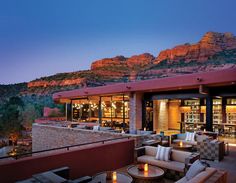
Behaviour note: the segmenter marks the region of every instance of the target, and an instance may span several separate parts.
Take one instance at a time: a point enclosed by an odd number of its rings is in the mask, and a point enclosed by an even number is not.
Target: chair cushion
[[[149,146],[145,146],[145,155],[149,155],[155,157],[157,152],[157,147]]]
[[[202,134],[204,135],[196,135],[196,141],[198,142],[202,142],[210,137],[207,137],[209,136]]]
[[[169,161],[170,159],[170,155],[172,148],[173,147],[165,147],[160,145],[159,144],[157,148],[156,159],[158,160]]]
[[[141,163],[146,163],[156,166],[163,168],[180,172],[184,172],[185,164],[180,162],[174,161],[168,161],[156,160],[155,157],[146,155],[145,155],[138,157],[137,161]]]
[[[189,157],[189,156],[193,153],[184,151],[176,150],[173,149],[171,153],[171,159],[172,161],[176,161],[180,162],[185,163],[185,159]]]
[[[201,172],[195,176],[195,177],[188,181],[188,183],[202,183],[206,182],[206,180],[212,176],[216,171],[216,169],[214,168],[209,168],[211,167],[207,168],[206,169],[206,170]]]
[[[186,175],[187,180],[190,180],[198,174],[204,170],[205,170],[206,167],[202,164],[200,160],[196,160],[191,166],[187,172]]]

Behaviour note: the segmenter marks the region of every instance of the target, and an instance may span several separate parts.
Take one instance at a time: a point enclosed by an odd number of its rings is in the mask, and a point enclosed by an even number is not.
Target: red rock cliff
[[[126,61],[128,66],[131,67],[138,66],[142,66],[140,67],[145,66],[150,64],[154,61],[155,57],[154,56],[148,53],[143,53],[145,54],[135,55],[127,59],[127,61]]]
[[[91,70],[95,70],[101,68],[113,66],[115,65],[116,66],[126,66],[126,58],[123,56],[116,56],[118,57],[111,58],[107,58],[99,60],[96,61],[91,64]]]
[[[235,49],[236,47],[236,37],[232,35],[234,34],[229,33],[225,33],[207,32],[198,43],[194,44],[186,44],[177,46],[172,49],[168,49],[160,52],[159,56],[155,59],[154,63],[157,64],[162,61],[164,60],[168,60],[170,62],[178,61],[181,60],[190,61],[194,60],[199,61],[205,61],[211,56],[212,56],[218,52],[225,50]]]
[[[32,81],[27,84],[28,88],[35,87],[41,87],[56,86],[61,86],[76,85],[82,84],[87,80],[84,78],[77,78],[75,79],[67,79],[59,81],[54,80],[52,81],[42,81],[44,80],[36,81]]]

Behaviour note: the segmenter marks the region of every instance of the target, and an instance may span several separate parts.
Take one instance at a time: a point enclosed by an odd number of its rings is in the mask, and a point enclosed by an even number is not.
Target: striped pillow
[[[157,150],[156,158],[157,160],[168,161],[170,160],[170,155],[172,148],[173,147],[165,147],[158,145]]]
[[[192,132],[186,132],[186,139],[184,140],[189,141],[195,141],[195,132],[191,133]]]

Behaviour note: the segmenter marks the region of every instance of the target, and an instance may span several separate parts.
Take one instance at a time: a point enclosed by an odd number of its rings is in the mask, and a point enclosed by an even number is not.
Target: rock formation
[[[86,86],[96,86],[108,84],[114,82],[121,82],[134,81],[138,79],[147,79],[159,77],[165,77],[197,72],[204,71],[216,70],[229,67],[236,67],[236,37],[230,33],[225,33],[207,32],[197,44],[185,44],[177,46],[172,49],[168,49],[160,52],[160,54],[156,58],[152,55],[148,53],[144,53],[139,55],[134,55],[129,58],[122,56],[118,56],[111,58],[107,58],[95,61],[91,65],[91,70],[85,71],[81,71],[70,73],[61,73],[51,76],[35,80],[28,83],[28,88],[34,91],[34,88],[39,91],[41,87],[44,92],[49,86],[50,90],[54,87],[57,88],[70,88],[71,86],[80,88]]]
[[[131,67],[138,66],[142,67],[150,64],[154,61],[155,57],[152,55],[148,53],[146,53],[139,55],[135,55],[127,59],[126,64],[127,62],[128,67],[133,68]]]
[[[186,44],[177,46],[172,49],[168,49],[160,52],[159,56],[155,59],[154,64],[157,64],[166,59],[169,63],[178,61],[183,60],[187,62],[192,61],[198,61],[200,62],[208,60],[208,58],[221,51],[235,49],[236,47],[236,37],[232,35],[234,34],[229,33],[225,33],[207,32],[198,43],[194,44]]]
[[[62,86],[77,85],[83,85],[85,81],[85,79],[83,78],[78,78],[74,79],[67,79],[58,81],[52,80],[54,81],[32,81],[27,84],[28,89],[29,88],[36,87],[42,87],[57,86]]]
[[[91,70],[101,69],[101,68],[113,66],[126,66],[126,58],[123,56],[117,56],[113,58],[107,58],[99,60],[96,61],[91,64]]]

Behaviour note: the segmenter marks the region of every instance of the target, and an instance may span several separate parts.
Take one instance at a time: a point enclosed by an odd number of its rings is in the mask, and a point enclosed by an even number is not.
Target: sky
[[[99,59],[113,57],[119,55],[130,56],[148,52],[156,56],[162,50],[173,47],[179,44],[188,43],[196,43],[207,31],[224,32],[231,32],[236,36],[236,13],[235,9],[236,5],[236,0],[123,0],[34,0],[0,0],[0,84],[10,84],[22,82],[27,82],[41,77],[63,72],[69,72],[89,69],[92,62]]]

